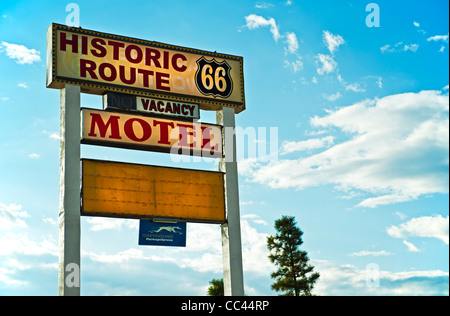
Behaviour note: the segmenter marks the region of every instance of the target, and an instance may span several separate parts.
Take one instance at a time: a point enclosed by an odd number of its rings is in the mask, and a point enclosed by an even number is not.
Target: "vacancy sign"
[[[222,127],[218,125],[188,122],[113,112],[83,108],[81,111],[82,127],[81,143],[144,150],[163,152],[177,154],[196,155],[204,157],[222,157]]]
[[[219,110],[223,106],[233,107],[237,114],[245,109],[243,74],[243,57],[228,55],[121,36],[72,27],[52,23],[47,32],[48,57],[47,82],[47,87],[61,89],[66,84],[82,85],[82,92],[102,95],[107,92],[138,94],[145,96],[183,102],[198,103],[202,109],[211,110]]]
[[[224,174],[220,172],[204,171],[154,166],[87,159],[82,159],[82,192],[81,215],[147,219],[161,218],[196,222],[225,223],[224,180]]]
[[[164,116],[172,116],[179,119],[187,119],[191,120],[200,118],[200,113],[198,104],[193,104],[185,102],[179,102],[168,100],[157,99],[124,94],[112,93],[108,93],[103,96],[103,107],[107,110],[112,110],[116,109],[130,111],[136,111],[145,114]]]

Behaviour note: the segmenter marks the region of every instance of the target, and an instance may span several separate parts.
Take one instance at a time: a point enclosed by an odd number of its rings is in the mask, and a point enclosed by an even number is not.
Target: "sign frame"
[[[108,92],[126,93],[144,97],[150,97],[180,102],[198,103],[201,109],[218,111],[224,106],[235,108],[235,113],[239,113],[245,109],[245,99],[243,69],[243,57],[201,50],[185,47],[150,41],[90,30],[66,26],[60,24],[52,23],[47,31],[47,88],[62,89],[65,84],[77,85],[81,86],[81,92],[85,93],[101,95]],[[239,79],[234,82],[233,86],[239,88],[238,95],[239,100],[227,100],[228,96],[221,96],[216,94],[210,95],[203,92],[197,87],[196,80],[197,74],[192,80],[190,89],[196,88],[197,95],[172,92],[168,92],[158,89],[142,88],[131,85],[122,85],[110,83],[99,80],[81,78],[81,75],[71,77],[59,75],[57,67],[58,63],[57,56],[60,49],[57,44],[59,43],[58,36],[58,31],[68,32],[82,36],[93,36],[108,40],[131,44],[135,46],[140,45],[151,48],[175,52],[198,55],[198,60],[207,58],[210,59],[208,69],[208,73],[205,73],[205,82],[208,87],[211,83],[206,78],[214,78],[213,70],[215,66],[228,60],[238,63],[239,69],[234,70],[237,74],[233,77]],[[227,69],[221,68],[219,72],[214,72],[226,76]],[[217,87],[221,88],[220,83],[217,83]],[[89,50],[86,47],[85,52]]]

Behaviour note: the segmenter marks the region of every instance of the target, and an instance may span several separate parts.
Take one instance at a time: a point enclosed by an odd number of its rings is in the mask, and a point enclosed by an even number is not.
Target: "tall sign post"
[[[60,92],[60,189],[59,222],[60,253],[59,260],[59,295],[70,296],[80,296],[80,276],[79,272],[80,266],[80,239],[81,235],[80,228],[80,147],[80,86],[66,85]]]
[[[221,224],[224,285],[225,295],[240,296],[244,295],[235,128],[235,114],[245,110],[242,57],[153,42],[56,24],[52,24],[47,31],[47,87],[61,90],[60,114],[60,205],[59,216],[60,236],[59,295],[80,295],[80,215],[127,218],[156,221],[184,223],[173,226],[167,225],[154,229],[143,229],[143,244],[160,239],[155,234],[160,230],[181,234],[180,227],[189,222]],[[218,172],[163,167],[84,159],[80,155],[80,144],[85,144],[200,156],[220,159]],[[104,96],[103,110],[80,108],[80,92]],[[196,123],[200,115],[200,110],[216,111],[216,124]]]
[[[228,107],[224,107],[221,111],[216,111],[216,119],[217,123],[223,126],[225,157],[219,163],[219,170],[225,173],[225,194],[226,198],[225,202],[226,214],[228,222],[221,225],[222,241],[222,248],[224,283],[224,294],[227,296],[244,296],[243,279],[242,252],[241,241],[240,219],[237,162],[235,128],[235,118],[234,109]]]

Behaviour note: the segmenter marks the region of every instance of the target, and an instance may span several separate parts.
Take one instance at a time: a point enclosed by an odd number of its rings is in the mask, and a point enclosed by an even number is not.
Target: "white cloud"
[[[279,33],[279,29],[274,18],[265,19],[264,17],[253,14],[251,14],[245,17],[246,23],[246,27],[251,30],[261,27],[265,27],[268,26],[270,27],[270,31],[272,34],[275,41],[277,41],[281,38],[281,34]]]
[[[390,45],[388,44],[383,46],[380,48],[380,49],[382,53],[384,53],[388,51],[389,51],[390,47]]]
[[[409,45],[405,45],[403,49],[405,51],[409,51],[416,52],[418,50],[419,46],[418,44],[411,44]]]
[[[348,256],[354,256],[358,257],[367,256],[389,256],[393,254],[389,252],[384,250],[378,251],[368,251],[362,250],[364,251],[354,252],[356,253],[352,253]]]
[[[392,46],[388,44],[381,47],[380,49],[382,53],[386,53],[405,52],[409,51],[413,52],[417,52],[419,45],[414,43],[412,44],[403,44],[403,42],[399,42]]]
[[[138,229],[139,225],[139,222],[135,220],[100,217],[88,217],[86,220],[90,226],[89,230],[94,231],[112,230],[110,229],[121,231],[123,227],[134,229]]]
[[[254,214],[247,214],[242,216],[243,219],[248,219],[250,220],[256,224],[258,224],[266,226],[269,224],[258,215]]]
[[[43,134],[48,135],[49,138],[57,140],[60,140],[60,136],[59,133],[55,132],[50,132],[45,130],[44,129]]]
[[[359,269],[352,265],[339,265],[323,260],[310,260],[315,267],[315,271],[319,272],[320,276],[313,290],[313,294],[317,294],[323,296],[331,296],[336,295],[340,296],[347,295],[352,296],[356,295],[399,296],[414,296],[421,295],[425,296],[444,295],[448,295],[449,273],[441,270],[407,271],[394,272],[383,270],[375,271],[377,277],[379,281],[379,287],[368,287],[366,281],[374,276],[374,272],[366,269]]]
[[[329,101],[331,101],[331,102],[336,100],[342,97],[341,93],[339,92],[333,94],[327,95],[329,94],[322,94],[323,97]]]
[[[25,82],[23,83],[19,83],[18,86],[19,87],[26,89],[29,88],[27,84]]]
[[[325,136],[327,137],[313,139],[309,139],[304,141],[294,142],[283,142],[281,146],[281,155],[283,155],[294,152],[322,148],[331,146],[334,142],[334,137],[332,136]]]
[[[415,27],[420,27],[420,24],[418,22],[414,21],[413,23]]]
[[[299,59],[298,59],[293,62],[288,62],[290,61],[285,60],[285,67],[287,68],[291,68],[294,72],[295,73],[299,72],[299,71],[303,70],[303,62]]]
[[[391,226],[386,230],[389,236],[396,238],[404,239],[408,237],[419,237],[436,238],[441,240],[448,245],[449,243],[449,217],[444,218],[441,214],[436,216],[425,216],[412,219],[405,223],[401,224],[398,226]]]
[[[34,49],[29,49],[23,45],[13,44],[5,42],[1,42],[0,51],[4,51],[8,57],[15,60],[19,64],[31,64],[34,62],[40,62],[40,52]]]
[[[403,243],[406,245],[409,252],[420,252],[420,250],[412,243],[405,240],[403,240]]]
[[[388,96],[380,99],[368,100],[327,112],[325,116],[311,118],[310,122],[313,127],[333,131],[339,130],[349,137],[335,144],[331,147],[318,153],[298,159],[282,159],[266,163],[254,159],[239,163],[244,171],[243,175],[249,177],[249,181],[266,184],[273,188],[286,188],[291,187],[299,189],[328,184],[335,184],[337,189],[346,190],[351,189],[362,190],[370,195],[357,205],[363,207],[376,207],[380,205],[396,203],[415,199],[424,194],[441,193],[448,193],[449,137],[449,125],[448,121],[449,99],[439,91],[422,91],[418,93],[407,93]]]
[[[174,264],[183,269],[190,269],[200,272],[220,273],[222,270],[222,255],[221,234],[220,225],[200,224],[189,223],[186,244],[186,248],[160,248],[162,251],[154,252],[145,251],[145,248],[132,248],[110,254],[102,252],[86,251],[81,254],[87,257],[94,261],[109,264],[131,265],[137,261],[165,262]],[[244,271],[264,275],[269,275],[272,266],[268,258],[268,251],[266,245],[266,240],[267,234],[258,232],[249,222],[260,225],[267,225],[267,222],[255,214],[249,214],[242,217],[241,224],[241,233]],[[102,229],[115,229],[117,228],[105,223],[100,223]]]
[[[27,234],[23,234],[8,232],[0,237],[0,256],[10,257],[14,254],[25,255],[39,255],[50,254],[54,256],[59,256],[59,249],[57,244],[51,240],[44,239],[38,242],[35,238],[30,238]]]
[[[291,32],[287,32],[285,36],[286,38],[286,43],[288,44],[287,51],[290,53],[295,53],[298,49],[298,41],[295,33]]]
[[[367,91],[363,88],[361,88],[359,83],[352,83],[354,84],[350,84],[346,86],[346,90],[349,91],[349,90],[355,92],[363,92]]]
[[[272,33],[273,37],[276,42],[281,38],[285,39],[284,43],[287,45],[284,47],[285,55],[292,54],[297,57],[295,61],[291,62],[285,59],[284,63],[286,68],[291,68],[295,73],[299,71],[303,70],[303,63],[299,54],[296,53],[299,47],[297,36],[294,32],[287,32],[282,35],[280,34],[279,29],[274,18],[267,18],[253,14],[251,14],[245,17],[246,23],[245,27],[251,30],[261,27],[270,27],[270,32]]]
[[[274,7],[274,5],[270,3],[260,2],[259,2],[255,4],[255,8],[261,9],[265,9],[269,8]]]
[[[22,206],[17,204],[11,204],[7,205],[0,203],[0,229],[6,230],[17,227],[24,228],[28,227],[26,223],[23,219],[31,216],[26,212],[22,210]]]
[[[40,158],[40,154],[36,153],[32,153],[28,155],[30,157],[28,158],[34,159],[38,159]]]
[[[438,35],[432,36],[427,39],[427,41],[439,41],[448,42],[449,38],[449,34],[445,35]]]
[[[328,55],[321,54],[317,54],[315,57],[315,61],[317,68],[317,72],[320,76],[321,75],[327,74],[332,72],[336,69],[337,65],[335,61],[332,56]]]
[[[346,90],[346,91],[361,92],[367,91],[363,88],[360,87],[362,86],[358,83],[355,83],[349,84],[344,80],[340,74],[339,73],[337,77],[340,83],[341,82],[344,86]],[[380,80],[381,80],[380,77],[372,76],[367,76],[364,78],[376,78]],[[380,88],[380,83],[381,82],[377,81],[377,84]],[[381,85],[382,87],[382,82]]]
[[[326,45],[331,54],[335,54],[334,53],[341,44],[342,46],[345,42],[342,36],[333,34],[328,31],[323,31],[323,36],[322,34],[324,44]]]

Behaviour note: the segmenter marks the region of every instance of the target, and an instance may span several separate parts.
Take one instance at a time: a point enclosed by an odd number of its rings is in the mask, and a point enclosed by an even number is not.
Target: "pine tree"
[[[302,251],[298,248],[303,244],[302,237],[303,233],[296,225],[295,217],[291,216],[282,216],[282,218],[275,221],[275,227],[277,234],[267,237],[267,246],[270,252],[269,258],[271,262],[278,266],[278,270],[272,273],[270,277],[276,280],[272,285],[272,289],[278,292],[285,292],[281,295],[290,296],[312,296],[311,292],[320,274],[316,272],[313,273],[314,266],[308,264],[309,259],[306,251]]]
[[[207,295],[210,296],[224,296],[224,284],[223,279],[213,279],[210,282],[209,281],[210,285],[207,291]]]

